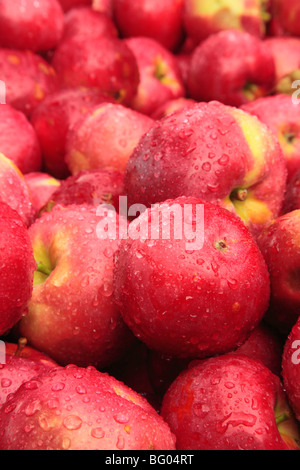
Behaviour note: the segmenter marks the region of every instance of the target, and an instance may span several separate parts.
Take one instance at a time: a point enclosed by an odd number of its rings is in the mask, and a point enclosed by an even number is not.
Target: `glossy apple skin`
[[[35,132],[25,115],[8,104],[2,104],[0,107],[0,152],[15,163],[15,164],[23,174],[40,170],[42,165],[42,158],[40,146]],[[16,140],[16,134],[18,137]]]
[[[94,88],[101,92],[107,93],[121,103],[126,105],[130,103],[136,93],[139,82],[139,72],[135,57],[124,41],[117,38],[106,38],[102,37],[88,38],[83,42],[79,37],[71,37],[61,42],[54,52],[52,63],[62,87],[67,88],[81,87]]]
[[[114,170],[105,169],[103,170],[85,170],[62,181],[60,187],[47,199],[50,207],[57,204],[64,205],[64,206],[77,204],[76,205],[88,204],[96,207],[100,204],[111,204],[119,212],[119,197],[124,195],[124,190],[123,186],[124,180],[124,173]]]
[[[299,238],[300,228],[300,211],[296,210],[279,217],[267,228],[261,234],[257,240],[268,267],[271,283],[271,294],[270,307],[266,317],[269,322],[279,329],[284,334],[288,334],[296,322],[299,316],[299,310],[300,296],[298,276],[299,278],[300,254]]]
[[[65,160],[71,173],[76,174],[83,170],[102,169],[108,168],[123,172],[125,171],[129,158],[143,135],[147,133],[154,123],[154,120],[147,116],[122,105],[113,103],[103,103],[91,109],[83,118],[79,120],[69,132],[67,139]]]
[[[229,30],[218,33],[209,37],[196,48],[192,55],[188,85],[188,90],[190,97],[198,101],[206,101],[217,100],[225,104],[238,107],[259,97],[269,95],[275,84],[275,65],[273,57],[269,49],[263,41],[247,33]]]
[[[145,114],[150,115],[160,106],[171,99],[179,98],[185,96],[185,90],[180,70],[174,55],[157,41],[146,37],[131,37],[125,40],[126,44],[134,54],[139,68],[140,82],[136,94],[131,101],[130,106],[137,111]]]
[[[0,202],[0,214],[1,236],[0,242],[1,254],[0,289],[0,335],[8,332],[20,319],[26,312],[27,306],[32,294],[33,284],[33,274],[36,266],[33,255],[30,239],[28,233],[27,228],[16,211],[10,208],[6,203]]]
[[[51,94],[35,109],[31,116],[31,123],[35,130],[43,153],[44,167],[46,171],[56,178],[63,179],[70,175],[69,169],[65,159],[67,135],[76,122],[86,114],[91,109],[104,101],[113,101],[107,95],[95,90],[75,87],[77,88],[63,89]]]
[[[113,0],[92,0],[92,6],[93,10],[98,11],[104,13],[108,16],[112,18],[113,18]]]
[[[159,120],[171,114],[176,111],[181,110],[184,108],[191,107],[195,104],[197,103],[195,102],[197,101],[183,97],[182,98],[178,98],[173,100],[168,101],[158,108],[154,112],[151,117],[154,119]]]
[[[48,355],[61,365],[74,364],[82,366],[94,365],[100,368],[108,365],[119,358],[130,345],[132,341],[132,334],[125,325],[113,298],[113,256],[119,244],[119,239],[106,239],[100,235],[105,227],[98,229],[98,225],[104,220],[114,220],[115,213],[97,215],[97,208],[87,205],[56,206],[49,212],[45,212],[28,230],[37,266],[41,261],[50,274],[35,273],[33,292],[28,307],[28,315],[20,321],[16,329],[17,336],[28,338],[28,344]]]
[[[300,419],[300,390],[299,386],[300,382],[299,352],[300,330],[300,320],[298,319],[288,336],[285,343],[283,355],[282,360],[282,373],[284,385],[290,402],[294,412],[298,420]]]
[[[119,34],[117,29],[112,19],[107,14],[94,10],[89,6],[80,6],[82,7],[73,8],[65,14],[63,40],[72,37],[79,37],[83,40],[88,37],[106,37],[117,38]]]
[[[300,114],[300,107],[292,101],[291,97],[285,94],[277,94],[277,95],[265,97],[258,99],[241,107],[245,111],[256,116],[271,129],[274,134],[278,139],[284,156],[286,160],[286,164],[288,172],[288,183],[294,175],[299,170],[300,162],[300,126],[299,122]]]
[[[68,11],[79,6],[89,6],[92,4],[92,0],[59,0],[60,3],[63,9],[63,11],[67,12]]]
[[[48,62],[39,55],[30,51],[25,51],[13,49],[0,48],[0,73],[1,79],[6,83],[6,102],[22,112],[29,118],[34,108],[48,95],[58,90],[59,84],[54,70]]]
[[[183,22],[182,17],[184,0],[165,0],[162,2],[159,0],[141,0],[137,3],[130,0],[113,0],[113,8],[115,21],[118,28],[123,37],[137,37],[144,36],[152,38],[164,46],[164,47],[173,51],[177,49],[183,38]]]
[[[13,397],[1,408],[0,443],[0,449],[29,450],[39,449],[66,450],[175,450],[175,440],[168,426],[147,401],[141,396],[118,380],[91,367],[85,368],[79,368],[72,365],[65,368],[55,369],[32,380],[21,386]],[[32,433],[26,433],[27,428],[32,428]]]
[[[122,241],[115,257],[114,280],[115,298],[125,322],[137,337],[151,349],[180,358],[202,358],[227,352],[242,344],[259,323],[267,310],[270,294],[269,277],[264,260],[252,236],[240,219],[228,211],[213,204],[203,203],[200,199],[183,197],[155,205],[131,223],[131,230],[135,224],[148,226],[151,236],[147,239],[131,236]],[[183,224],[178,218],[171,225],[170,236],[163,238],[160,234],[163,226],[161,221],[150,225],[149,218],[155,222],[161,213],[161,218],[168,217],[170,208],[178,206],[181,212],[189,205],[193,211],[203,204],[204,208],[204,216],[205,238],[203,248],[196,246],[189,248],[185,230],[181,239],[175,237],[173,228],[177,231]],[[193,228],[194,232],[199,230],[202,215],[194,213]],[[225,244],[224,251],[217,246],[223,240]],[[253,291],[257,292],[255,298],[250,296]]]
[[[237,2],[227,1],[222,1],[214,4],[208,0],[185,0],[184,4],[183,19],[185,29],[189,37],[193,38],[198,44],[208,37],[221,31],[230,29],[248,32],[248,33],[260,38],[264,37],[266,30],[266,26],[262,14],[262,8],[260,0],[250,0],[252,1],[242,0]]]
[[[58,44],[62,37],[64,24],[64,15],[60,3],[56,0],[39,0],[39,3],[32,0],[15,0],[12,2],[9,0],[2,0],[0,7],[0,43],[1,47],[29,50],[36,52],[48,51],[55,48]]]
[[[298,170],[291,179],[288,184],[285,196],[285,199],[283,207],[282,214],[284,214],[300,209],[300,170]]]
[[[6,357],[5,358],[6,364],[0,364],[0,406],[2,406],[5,402],[21,385],[39,374],[49,371],[51,369],[59,367],[54,361],[42,353],[26,345],[19,353],[19,348],[17,344],[5,342]]]
[[[154,203],[183,196],[191,196],[219,204],[232,212],[237,213],[255,236],[275,217],[279,215],[283,204],[287,175],[286,164],[278,141],[270,130],[254,116],[237,109],[215,102],[209,103],[198,103],[188,109],[184,109],[158,121],[140,141],[129,160],[125,177],[125,191],[128,196],[128,204],[140,203],[148,207]],[[232,192],[238,187],[247,188],[248,196],[244,202],[236,201]]]
[[[300,449],[288,438],[284,439],[277,427],[275,416],[276,409],[279,403],[286,401],[286,397],[279,378],[273,374],[261,363],[242,355],[233,355],[229,354],[192,363],[189,368],[180,374],[170,387],[164,397],[160,414],[169,425],[176,438],[177,450],[283,450]],[[292,434],[297,437],[297,427]],[[283,408],[290,411],[286,403]],[[293,417],[293,428],[297,426]]]
[[[32,172],[24,175],[25,180],[30,192],[32,203],[34,207],[36,214],[42,209],[49,200],[54,192],[58,189],[61,184],[61,181],[44,172]]]

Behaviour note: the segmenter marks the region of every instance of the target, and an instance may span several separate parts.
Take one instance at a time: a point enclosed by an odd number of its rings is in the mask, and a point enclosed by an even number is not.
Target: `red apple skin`
[[[105,367],[117,360],[132,343],[133,336],[124,323],[113,298],[113,256],[119,244],[119,239],[105,239],[98,230],[98,225],[104,220],[114,220],[115,213],[108,211],[111,215],[98,214],[95,207],[84,205],[63,206],[57,205],[49,212],[44,212],[28,230],[37,265],[42,264],[51,274],[35,273],[33,292],[28,307],[28,314],[17,325],[16,336],[27,338],[29,345],[53,358],[60,365],[74,364],[84,367],[91,365]]]
[[[39,55],[29,51],[25,51],[14,49],[0,48],[0,75],[6,86],[6,102],[22,112],[28,117],[39,103],[48,95],[58,90],[59,84],[54,70],[48,62]]]
[[[147,133],[154,123],[154,120],[147,116],[122,105],[113,103],[102,103],[89,111],[82,119],[78,120],[74,127],[70,130],[67,139],[65,160],[72,175],[74,175],[84,170],[99,169],[103,169],[108,168],[123,172],[125,171],[129,158],[143,135]]]
[[[137,337],[151,349],[176,357],[185,358],[202,358],[227,352],[242,344],[262,319],[267,309],[270,295],[269,277],[264,260],[252,236],[240,219],[226,210],[210,203],[202,203],[200,199],[183,197],[155,205],[142,214],[134,223],[148,225],[153,235],[147,240],[131,237],[122,241],[115,257],[114,280],[115,298],[125,322]],[[182,210],[187,204],[196,212],[196,206],[204,204],[205,239],[203,248],[189,249],[185,232],[180,240],[175,238],[173,228],[168,239],[163,239],[159,234],[162,229],[162,220],[154,227],[150,226],[149,219],[156,221],[160,213],[162,219],[169,214],[169,209],[177,205]],[[194,231],[201,220],[200,214],[194,217],[193,225]],[[175,229],[182,228],[181,221],[176,220]],[[256,292],[255,299],[249,292]],[[224,241],[224,251],[220,247]]]
[[[168,50],[158,42],[152,39],[144,37],[131,37],[125,40],[125,42],[135,56],[139,68],[140,82],[136,94],[129,105],[135,110],[150,116],[156,109],[167,101],[185,96],[185,89],[180,70],[174,54]]]
[[[201,43],[192,54],[188,85],[188,90],[190,97],[198,101],[208,101],[217,100],[225,104],[238,107],[259,97],[268,95],[272,90],[275,84],[275,65],[273,57],[269,49],[263,41],[247,33],[230,30],[226,30],[211,36]]]
[[[42,172],[32,172],[24,175],[25,180],[30,192],[32,202],[35,210],[37,214],[38,214],[61,184],[61,181],[56,179],[50,175],[46,173]]]
[[[36,215],[29,189],[26,183],[24,176],[11,160],[7,158],[2,154],[0,152],[0,201],[8,204],[12,209],[16,211],[28,228],[33,222]]]
[[[279,217],[267,228],[261,233],[257,240],[263,255],[266,261],[270,275],[271,287],[271,295],[270,306],[266,318],[269,323],[273,325],[283,334],[288,334],[296,322],[299,316],[300,292],[298,278],[299,274],[300,258],[299,236],[300,230],[300,211],[296,210]]]
[[[84,369],[72,365],[65,368],[55,369],[39,376],[21,386],[11,399],[1,408],[0,441],[0,449],[31,450],[112,450],[116,451],[129,450],[175,450],[175,439],[168,426],[148,402],[141,396],[118,380],[91,367]],[[25,431],[29,428],[33,428],[30,434]]]
[[[0,107],[0,152],[2,153],[15,163],[15,164],[23,174],[40,170],[42,166],[42,157],[39,142],[36,133],[26,117],[22,112],[17,110],[8,104],[2,104]]]
[[[298,428],[293,415],[286,402],[286,396],[279,378],[261,363],[242,355],[227,355],[195,362],[174,381],[164,397],[160,414],[169,425],[176,438],[177,450],[299,450],[296,440],[299,436]],[[292,431],[285,437],[285,430],[277,426],[275,416],[276,410],[280,406],[291,415]]]
[[[32,294],[33,284],[33,274],[36,267],[34,259],[30,239],[28,233],[27,228],[16,211],[10,208],[6,203],[0,202],[0,225],[1,229],[0,250],[1,254],[0,289],[0,335],[8,332],[20,319],[26,312],[27,306]]]
[[[92,8],[96,11],[98,11],[104,13],[110,17],[113,18],[113,0],[92,0]]]
[[[206,0],[184,0],[183,20],[185,29],[188,36],[192,38],[198,44],[212,35],[224,30],[238,30],[243,32],[247,32],[252,35],[259,38],[264,38],[266,31],[266,25],[262,13],[263,8],[259,0],[240,0],[237,2],[232,2],[224,1],[220,2],[219,9],[215,9],[215,13],[206,11],[210,3]],[[235,8],[241,11],[235,11]],[[234,3],[238,4],[233,6]]]
[[[92,0],[59,0],[59,2],[64,12],[66,12],[70,10],[79,6],[89,6],[92,4]]]
[[[70,171],[65,160],[67,136],[70,130],[76,123],[80,119],[91,109],[101,103],[112,99],[106,95],[95,90],[84,88],[75,88],[73,89],[64,89],[50,95],[35,109],[31,116],[31,123],[35,130],[43,153],[44,168],[46,172],[59,179],[63,179],[70,175]]]
[[[290,403],[295,414],[298,420],[300,420],[300,391],[299,387],[300,381],[299,382],[300,376],[299,348],[300,334],[300,320],[298,319],[296,323],[293,327],[286,340],[282,360],[282,371],[283,381]]]
[[[88,37],[105,37],[118,38],[118,31],[112,19],[106,14],[92,9],[91,6],[82,6],[80,7],[74,8],[65,14],[63,40],[72,37],[79,37],[83,40]]]
[[[281,337],[276,330],[268,325],[263,321],[251,334],[245,343],[238,348],[233,354],[242,354],[256,360],[260,360],[264,365],[270,369],[273,374],[280,376],[282,368],[281,364],[283,349],[283,342]]]
[[[148,207],[154,203],[183,196],[191,196],[218,204],[239,215],[255,237],[272,220],[281,212],[286,186],[287,173],[285,160],[278,141],[270,130],[254,116],[232,107],[229,107],[217,102],[210,103],[198,103],[191,108],[178,111],[158,121],[140,141],[130,158],[127,166],[124,185],[130,206],[135,203],[143,204]],[[247,188],[248,198],[243,202],[236,202],[233,190],[240,187]],[[260,144],[256,146],[256,139],[260,140]]]
[[[119,212],[119,197],[124,195],[124,190],[123,186],[124,182],[124,173],[115,170],[105,169],[103,170],[86,170],[69,177],[61,182],[60,186],[49,198],[47,202],[51,208],[57,204],[65,206],[77,204],[76,205],[88,204],[96,207],[100,204],[110,204]]]
[[[49,371],[51,369],[59,367],[54,361],[42,353],[28,346],[22,347],[24,346],[5,342],[5,349],[6,353],[5,360],[5,364],[0,364],[0,408],[8,398],[23,384],[39,374]]]
[[[292,36],[300,36],[300,6],[298,0],[290,0],[289,2],[282,0],[273,0],[272,12],[274,20],[277,22],[284,34],[288,34]]]
[[[283,94],[277,94],[277,95],[260,98],[241,107],[245,111],[257,117],[270,128],[279,141],[283,154],[286,160],[286,164],[288,172],[288,183],[299,169],[300,165],[300,107],[296,104],[294,104],[290,96]]]
[[[182,17],[184,0],[164,0],[163,2],[159,0],[140,0],[138,3],[131,0],[113,0],[113,9],[115,21],[120,32],[123,37],[135,37],[146,36],[155,40],[161,44],[166,48],[170,50],[175,51],[181,43],[183,36],[183,24]]]
[[[27,50],[38,52],[47,51],[55,48],[58,44],[62,37],[64,24],[64,15],[60,3],[56,0],[39,0],[39,3],[34,0],[13,0],[2,0],[0,7],[0,46],[3,47]]]
[[[72,37],[61,42],[54,52],[52,64],[57,73],[58,78],[62,87],[67,88],[81,87],[94,88],[101,92],[107,93],[121,103],[125,105],[129,104],[135,95],[139,82],[139,72],[136,60],[133,54],[124,41],[117,38],[106,38],[102,37],[88,38],[83,42],[79,37]]]
[[[288,184],[285,196],[285,199],[283,207],[282,214],[286,214],[294,211],[300,209],[300,170],[298,170],[291,179]]]
[[[159,120],[171,114],[176,111],[182,110],[183,108],[192,107],[197,102],[194,100],[183,97],[181,98],[180,98],[168,101],[158,108],[156,110],[152,115],[151,117],[154,119]]]

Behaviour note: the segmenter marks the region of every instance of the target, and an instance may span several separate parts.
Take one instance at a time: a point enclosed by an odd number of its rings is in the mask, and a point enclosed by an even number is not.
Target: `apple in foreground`
[[[294,412],[298,420],[300,420],[300,368],[300,319],[298,319],[296,323],[293,327],[287,338],[284,349],[282,360],[282,370],[283,382],[290,402]]]
[[[175,450],[175,439],[168,426],[147,401],[141,396],[118,380],[91,367],[81,368],[72,365],[65,368],[54,369],[47,373],[38,376],[22,385],[10,400],[4,404],[0,410],[0,449],[23,450],[112,450],[118,451],[129,450]]]
[[[299,424],[288,404],[287,397],[279,378],[260,362],[241,355],[233,355],[229,354],[193,363],[176,379],[165,394],[160,414],[169,425],[171,430],[175,434],[177,450],[299,450],[300,439]]]
[[[195,198],[184,197],[154,205],[130,223],[127,239],[122,240],[115,256],[114,281],[114,295],[124,320],[137,338],[143,342],[151,349],[180,358],[200,358],[228,352],[242,344],[261,321],[268,307],[270,293],[269,277],[266,265],[257,245],[249,231],[237,216],[218,206]]]
[[[44,212],[28,230],[37,267],[34,277],[33,292],[28,307],[28,314],[22,318],[15,329],[15,336],[27,338],[30,346],[45,353],[61,365],[74,364],[85,367],[89,365],[105,367],[120,357],[132,343],[132,334],[125,325],[113,298],[113,256],[119,244],[119,238],[108,238],[105,228],[106,221],[114,220],[115,214],[112,210],[100,214],[95,207],[84,205],[61,206],[57,205],[49,212]]]
[[[282,214],[285,214],[300,209],[300,169],[298,169],[287,185],[287,191],[286,189],[285,199],[282,211]]]
[[[33,255],[30,239],[28,233],[27,228],[16,211],[9,207],[6,203],[0,202],[0,230],[1,234],[0,241],[0,263],[1,267],[0,274],[0,335],[8,332],[20,319],[27,312],[27,306],[32,294],[33,284],[33,277],[36,266]]]
[[[209,103],[198,103],[191,107],[180,110],[156,122],[149,132],[143,136],[130,158],[127,166],[124,185],[130,205],[138,203],[148,207],[154,203],[183,196],[190,196],[216,203],[237,214],[255,236],[272,220],[279,215],[283,204],[287,174],[286,163],[277,139],[269,128],[255,117],[241,110],[215,102]]]

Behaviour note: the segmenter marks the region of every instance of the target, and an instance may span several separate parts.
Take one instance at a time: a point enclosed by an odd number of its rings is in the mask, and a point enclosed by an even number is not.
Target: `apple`
[[[43,352],[63,366],[72,363],[83,367],[94,365],[100,368],[105,367],[119,358],[131,344],[133,336],[124,323],[113,298],[113,256],[119,244],[119,237],[111,238],[105,231],[106,221],[115,221],[115,213],[108,209],[100,214],[95,207],[87,205],[79,205],[65,206],[57,205],[49,212],[44,212],[28,230],[37,267],[34,278],[33,292],[28,307],[28,314],[22,318],[15,329],[15,337],[26,337],[29,345]],[[126,218],[122,226],[127,224]]]
[[[277,30],[282,32],[282,34],[287,34],[293,36],[300,36],[300,28],[299,24],[300,18],[300,6],[298,0],[289,0],[288,2],[285,0],[272,0],[272,16],[273,20],[277,25]]]
[[[300,60],[299,56],[300,52],[300,38],[296,37],[271,37],[265,39],[265,43],[269,48],[273,56],[275,63],[276,81],[274,91],[277,93],[293,94],[295,90],[292,86],[294,81],[300,78]]]
[[[266,450],[299,450],[300,437],[298,424],[290,407],[280,379],[260,362],[241,355],[233,355],[229,354],[218,357],[196,362],[177,377],[168,390],[164,397],[160,415],[169,424],[171,431],[175,434],[177,450],[254,450],[259,451]]]
[[[287,185],[287,191],[286,189],[285,199],[282,211],[282,214],[284,214],[300,209],[300,169],[298,169]]]
[[[122,172],[126,170],[127,163],[133,151],[139,142],[142,136],[147,133],[154,123],[154,120],[143,114],[120,104],[112,103],[103,103],[93,108],[77,122],[69,132],[67,138],[65,160],[72,175],[76,174],[83,170],[108,168],[117,170]]]
[[[72,37],[80,37],[83,41],[87,37],[95,38],[96,37],[105,37],[118,38],[118,31],[112,19],[107,14],[92,9],[91,6],[81,6],[76,8],[73,8],[65,14],[63,40]]]
[[[136,203],[143,204],[148,207],[154,203],[183,196],[192,196],[218,204],[239,215],[254,237],[272,220],[279,215],[283,203],[287,174],[286,163],[277,139],[269,129],[258,118],[238,109],[215,102],[209,103],[198,103],[191,107],[174,113],[158,121],[140,141],[130,157],[126,171],[124,184],[129,206]]]
[[[265,2],[260,0],[222,0],[217,2],[213,2],[209,0],[184,0],[184,7],[183,18],[185,29],[189,37],[193,38],[198,44],[210,36],[223,30],[237,30],[249,33],[260,38],[264,37],[266,33],[266,22],[270,19],[268,11],[265,8]]]
[[[140,0],[137,2],[130,0],[112,0],[114,17],[117,26],[120,32],[123,37],[136,37],[145,36],[154,39],[167,49],[174,51],[179,47],[184,36],[183,25],[183,10],[184,0]]]
[[[10,400],[3,405],[0,411],[1,418],[0,431],[0,449],[23,450],[111,450],[117,451],[134,450],[175,450],[175,439],[168,426],[148,402],[141,396],[118,380],[91,367],[81,368],[72,365],[65,368],[54,369],[38,376],[22,385]]]
[[[300,341],[300,319],[298,319],[293,327],[286,340],[283,353],[282,362],[282,373],[284,385],[291,405],[294,412],[299,422],[300,420],[300,392],[299,388],[300,380],[299,382],[300,364],[299,357],[300,347],[299,349]]]
[[[167,49],[154,39],[141,36],[143,37],[130,37],[124,41],[133,53],[137,61],[140,77],[140,82],[137,91],[130,104],[133,109],[150,116],[156,109],[167,101],[185,96],[185,90],[180,70],[174,55]]]
[[[90,5],[92,4],[92,0],[59,0],[59,2],[61,5],[63,9],[63,11],[67,12],[68,11],[79,6],[85,5]]]
[[[52,193],[44,204],[46,210],[51,210],[53,206],[58,204],[63,206],[88,204],[96,207],[100,204],[107,204],[112,205],[119,213],[119,198],[124,195],[124,191],[123,187],[124,181],[124,173],[116,170],[106,169],[96,170],[86,170],[71,176],[60,182],[60,186]]]
[[[35,211],[37,215],[49,200],[53,194],[61,185],[61,181],[44,172],[32,172],[23,176],[29,189],[33,206]]]
[[[0,107],[0,152],[15,163],[15,164],[23,174],[40,170],[42,166],[42,157],[39,142],[36,133],[23,112],[17,110],[8,104],[2,104]],[[16,134],[18,137],[16,140]]]
[[[82,116],[95,106],[103,102],[112,101],[107,95],[93,89],[81,88],[72,88],[70,89],[63,89],[51,94],[40,104],[36,108],[32,114],[30,120],[39,140],[43,155],[44,166],[44,170],[56,178],[63,179],[70,175],[69,169],[65,160],[67,135],[70,130]]]
[[[139,84],[139,71],[135,57],[124,41],[118,38],[98,37],[94,38],[90,37],[82,41],[80,37],[73,37],[63,40],[55,50],[52,61],[52,65],[56,71],[60,83],[62,87],[67,88],[81,87],[94,88],[111,96],[119,102],[126,105],[129,104],[135,95]]]
[[[29,189],[26,183],[24,176],[11,160],[7,158],[2,154],[0,152],[0,201],[6,203],[18,213],[24,223],[28,226],[33,222],[36,214],[34,208]]]
[[[59,84],[54,70],[48,62],[39,55],[31,51],[5,48],[0,48],[0,76],[5,85],[5,94],[6,102],[22,112],[28,117],[39,103],[43,101],[46,96],[58,90]]]
[[[92,6],[93,10],[98,11],[104,13],[110,17],[113,18],[113,0],[92,0]]]
[[[5,203],[0,201],[0,229],[1,233],[0,242],[0,263],[1,267],[0,274],[0,335],[7,333],[20,319],[26,312],[27,306],[32,294],[33,286],[33,275],[36,267],[33,256],[31,244],[27,229],[17,212]]]
[[[9,48],[29,50],[36,52],[48,51],[56,47],[60,41],[62,37],[64,25],[64,15],[60,3],[56,0],[23,0],[2,0],[0,4],[0,46]]]
[[[28,346],[26,339],[21,338],[18,343],[18,344],[5,342],[5,364],[0,364],[0,406],[2,406],[21,385],[36,376],[51,369],[59,367],[52,359]]]
[[[154,119],[159,120],[171,114],[176,111],[181,110],[184,108],[191,107],[195,104],[196,104],[196,101],[188,98],[182,97],[183,98],[179,98],[165,102],[162,106],[158,107],[152,115],[151,117]]]
[[[248,33],[235,30],[225,30],[210,36],[199,45],[192,54],[188,84],[188,90],[190,97],[198,101],[206,101],[217,100],[225,104],[238,107],[259,97],[270,94],[275,84],[275,65],[273,56],[264,41]]]
[[[298,240],[300,232],[300,209],[281,216],[274,220],[260,235],[257,240],[268,267],[271,283],[271,295],[270,306],[266,318],[269,323],[277,328],[283,335],[287,335],[296,322],[299,316],[300,297],[299,278],[300,249]]]
[[[115,256],[114,281],[114,295],[123,319],[138,339],[145,343],[148,348],[179,358],[201,358],[225,353],[242,344],[259,324],[267,310],[270,295],[269,276],[265,262],[252,235],[237,216],[218,206],[195,198],[182,197],[156,204],[145,211],[130,224],[127,238],[122,240]]]
[[[286,164],[288,172],[288,183],[294,175],[299,170],[300,164],[300,108],[297,104],[293,102],[290,96],[283,94],[277,94],[275,95],[261,98],[242,106],[241,109],[257,117],[270,128],[279,141],[283,154],[286,160]]]

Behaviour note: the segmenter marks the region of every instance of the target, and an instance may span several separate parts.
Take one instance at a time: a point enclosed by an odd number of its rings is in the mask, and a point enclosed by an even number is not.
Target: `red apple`
[[[27,338],[29,345],[45,353],[61,365],[74,364],[82,366],[94,365],[100,368],[105,367],[119,358],[132,342],[132,334],[124,324],[118,309],[113,299],[113,256],[119,244],[119,238],[109,238],[104,227],[97,227],[103,222],[116,220],[115,213],[111,210],[107,210],[107,214],[99,214],[95,207],[84,205],[61,206],[57,205],[49,212],[44,212],[29,229],[29,233],[37,266],[32,296],[28,306],[28,315],[18,323],[16,335]]]
[[[43,172],[33,172],[25,175],[24,176],[27,186],[28,186],[34,208],[37,214],[45,205],[49,200],[54,192],[58,189],[62,182],[48,174]]]
[[[300,36],[300,5],[298,0],[288,0],[290,1],[282,0],[272,0],[272,14],[273,20],[278,24],[277,29],[280,28],[283,34],[288,34],[292,36]]]
[[[69,169],[65,160],[67,135],[70,130],[76,123],[81,118],[92,108],[102,102],[112,100],[106,95],[93,89],[79,88],[72,89],[64,89],[51,94],[35,109],[31,116],[31,122],[36,132],[42,151],[45,171],[49,173],[56,178],[63,179],[70,175]]]
[[[191,196],[214,202],[239,215],[243,221],[255,236],[272,220],[279,215],[282,207],[286,185],[286,163],[277,139],[269,129],[257,118],[241,110],[215,102],[209,103],[197,103],[193,107],[176,112],[171,115],[156,122],[152,128],[140,141],[129,160],[125,177],[125,191],[128,196],[129,204],[140,203],[148,207],[154,203],[183,196]]]
[[[175,440],[168,426],[146,400],[121,382],[106,374],[100,372],[91,367],[85,369],[71,366],[64,368],[54,369],[31,380],[22,385],[10,400],[1,408],[0,441],[0,449],[23,450],[110,450],[116,451],[135,450],[175,450]]]
[[[80,37],[71,37],[61,42],[54,52],[52,63],[62,87],[81,87],[94,88],[101,92],[107,93],[120,102],[126,105],[130,103],[136,93],[139,82],[139,72],[136,60],[132,52],[123,40],[116,38],[103,38],[105,37],[86,38],[83,42]]]
[[[17,110],[8,104],[0,105],[0,152],[15,163],[15,164],[23,174],[40,170],[42,165],[42,159],[40,145],[36,133],[26,117],[22,112]]]
[[[192,107],[197,102],[194,100],[183,97],[179,98],[165,102],[163,105],[156,109],[156,111],[152,114],[151,118],[158,120],[163,118],[173,113],[173,112],[181,110],[185,108]]]
[[[33,274],[36,267],[33,256],[31,244],[27,229],[17,212],[9,207],[6,203],[0,202],[0,230],[1,234],[0,241],[0,263],[1,267],[0,274],[0,335],[8,332],[20,319],[26,312],[27,306],[32,294],[33,284]]]
[[[298,319],[296,323],[293,327],[286,340],[282,360],[282,372],[284,385],[291,405],[296,416],[299,422],[300,420],[300,390],[299,386],[300,382],[300,362],[299,358],[300,348],[300,319]]]
[[[2,0],[0,3],[0,46],[3,47],[28,50],[35,52],[39,52],[51,50],[57,46],[62,37],[64,25],[64,15],[60,3],[56,0]]]
[[[245,111],[256,116],[271,129],[275,136],[279,141],[283,154],[286,160],[286,164],[288,172],[288,183],[298,170],[300,166],[300,106],[292,101],[290,96],[283,94],[278,94],[273,96],[265,97],[256,100],[241,107]]]
[[[217,100],[228,105],[239,106],[262,96],[270,94],[275,84],[275,63],[270,50],[263,41],[248,33],[232,30],[225,30],[211,36],[201,43],[192,54],[188,85],[188,89],[190,97],[199,101],[206,101]]]
[[[21,385],[36,376],[57,367],[57,365],[54,361],[43,354],[26,345],[26,340],[21,338],[18,345],[13,343],[5,342],[5,364],[0,364],[0,406],[2,406]]]
[[[137,92],[130,104],[132,108],[147,115],[151,115],[156,109],[167,101],[185,96],[185,90],[180,70],[174,55],[158,42],[150,38],[144,37],[131,37],[124,41],[133,53],[137,61],[140,77],[140,81]]]
[[[288,334],[299,317],[300,297],[299,279],[300,257],[300,247],[299,243],[300,229],[300,211],[296,210],[278,218],[263,231],[258,239],[259,246],[266,261],[270,275],[271,285],[271,298],[269,311],[266,317],[268,322],[274,325],[283,334]]]
[[[184,0],[141,0],[137,1],[127,0],[113,0],[113,8],[115,21],[118,28],[123,37],[136,37],[145,36],[156,40],[166,48],[173,51],[177,49],[183,38],[183,22],[182,17]]]
[[[6,102],[22,112],[28,117],[38,104],[43,101],[46,96],[58,90],[59,85],[57,79],[54,69],[41,56],[30,51],[25,51],[14,49],[6,49],[2,48],[0,51],[0,76],[6,87]]]
[[[64,11],[66,12],[72,9],[73,8],[84,5],[90,5],[92,4],[92,0],[59,0],[60,3]]]
[[[217,2],[213,2],[209,0],[185,0],[183,17],[185,29],[189,37],[191,37],[198,43],[204,40],[211,35],[227,29],[243,31],[247,32],[257,37],[264,37],[266,30],[266,21],[269,20],[269,14],[264,8],[266,2],[259,0],[222,0]]]
[[[92,8],[96,11],[98,11],[104,13],[110,17],[113,18],[113,0],[92,0]]]
[[[66,151],[65,160],[71,173],[76,174],[83,170],[108,168],[123,172],[126,168],[129,158],[143,135],[147,133],[154,123],[153,119],[120,104],[108,103],[102,103],[89,111],[82,119],[78,120],[75,125],[69,132],[66,143]]]
[[[284,214],[300,209],[300,168],[294,175],[288,183],[283,207],[282,214]]]
[[[129,227],[129,236],[122,241],[115,257],[114,283],[115,287],[115,297],[125,322],[137,337],[151,349],[176,357],[193,359],[225,353],[242,344],[259,324],[267,309],[269,301],[269,275],[263,258],[251,234],[238,217],[226,210],[210,203],[202,203],[200,199],[183,197],[154,205],[133,221]]]
[[[289,406],[286,395],[279,378],[261,363],[242,355],[233,355],[229,354],[194,363],[175,380],[164,397],[161,414],[175,435],[177,450],[299,450],[300,437],[298,424]]]

